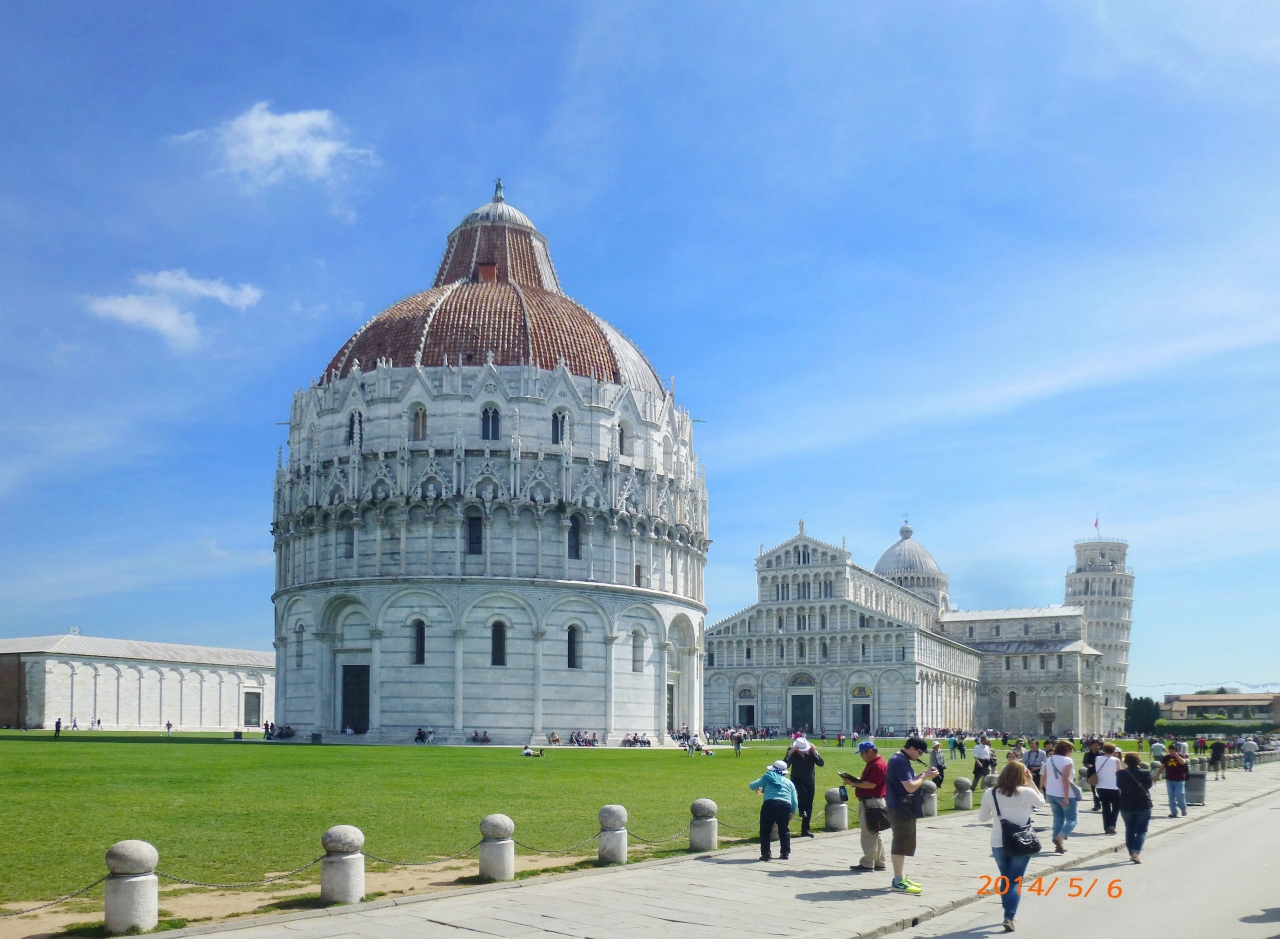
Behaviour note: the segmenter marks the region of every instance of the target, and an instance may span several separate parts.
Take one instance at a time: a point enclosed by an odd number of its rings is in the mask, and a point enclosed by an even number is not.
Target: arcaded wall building
[[[350,727],[359,741],[407,742],[418,727],[432,727],[442,740],[459,741],[479,729],[496,742],[519,743],[582,729],[609,743],[639,731],[661,742],[668,727],[699,726],[702,718],[703,574],[709,541],[706,478],[694,451],[692,421],[640,351],[615,328],[564,294],[544,236],[523,213],[508,205],[500,185],[492,200],[467,216],[450,235],[432,287],[392,306],[365,324],[338,351],[315,382],[294,395],[286,459],[277,470],[275,496],[277,703],[280,723],[331,737]]]
[[[91,637],[74,633],[30,638],[0,639],[0,727],[52,728],[59,719],[67,729],[74,723],[84,729],[101,719],[103,730],[162,730],[169,722],[179,731],[229,731],[261,727],[264,722],[274,721],[274,657],[270,652]]]

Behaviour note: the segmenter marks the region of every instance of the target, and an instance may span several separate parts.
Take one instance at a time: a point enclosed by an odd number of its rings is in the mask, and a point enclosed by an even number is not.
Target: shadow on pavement
[[[1257,924],[1263,924],[1276,922],[1280,922],[1280,908],[1263,909],[1263,912],[1259,914],[1241,917],[1240,921],[1244,923]]]

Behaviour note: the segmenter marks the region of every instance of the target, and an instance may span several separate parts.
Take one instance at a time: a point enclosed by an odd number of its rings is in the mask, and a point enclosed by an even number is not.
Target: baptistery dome
[[[507,204],[500,183],[492,201],[471,212],[450,234],[433,285],[376,315],[344,343],[317,381],[296,393],[291,410],[287,458],[278,467],[275,491],[277,722],[340,740],[409,742],[419,727],[436,729],[438,739],[455,743],[483,731],[493,742],[522,743],[583,731],[607,744],[642,733],[661,746],[670,727],[702,724],[703,574],[709,542],[706,477],[693,448],[693,421],[639,350],[615,328],[564,294],[544,237],[525,214]]]
[[[663,385],[642,353],[616,329],[563,293],[545,239],[525,214],[507,204],[500,185],[491,202],[472,211],[450,234],[432,288],[402,300],[373,318],[345,343],[326,368],[322,382],[346,376],[357,361],[365,367],[384,358],[394,367],[483,364],[491,352],[495,366],[540,365],[552,369],[563,359],[571,373],[661,394]]]
[[[912,539],[913,528],[905,522],[899,529],[900,538],[883,553],[873,569],[875,573],[934,601],[944,610],[947,606],[948,577],[940,569],[931,555],[920,543]]]

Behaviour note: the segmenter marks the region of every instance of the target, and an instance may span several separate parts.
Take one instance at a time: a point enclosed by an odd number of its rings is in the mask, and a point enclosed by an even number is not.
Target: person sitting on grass
[[[544,752],[541,748],[535,752],[529,744],[526,744],[523,749],[521,755],[527,757],[542,757]]]

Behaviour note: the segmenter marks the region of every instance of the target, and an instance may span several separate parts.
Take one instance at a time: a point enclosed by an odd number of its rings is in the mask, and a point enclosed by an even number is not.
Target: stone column
[[[718,821],[716,817],[718,810],[717,804],[710,799],[700,798],[692,803],[690,809],[693,817],[690,825],[689,842],[691,851],[697,852],[714,851],[718,849]]]
[[[839,787],[828,789],[825,793],[825,822],[824,826],[826,831],[843,831],[848,829],[848,803],[841,801]]]
[[[539,578],[543,576],[543,525],[541,517],[535,515],[534,523],[537,543],[536,550],[536,560],[535,577]]]
[[[483,529],[484,571],[485,576],[491,576],[491,536],[492,518],[487,515],[482,519]]]
[[[328,903],[356,904],[363,900],[365,892],[365,860],[362,850],[365,839],[361,830],[351,825],[338,825],[327,830],[322,837],[322,845],[327,853],[321,862],[321,900]]]
[[[615,645],[619,637],[616,633],[611,632],[604,635],[605,649],[605,701],[604,724],[604,737],[601,743],[606,746],[613,744],[614,710],[615,682]]]
[[[407,544],[408,514],[407,511],[401,514],[399,521],[399,572],[402,576],[406,573],[407,557]]]
[[[465,517],[455,517],[454,521],[455,539],[455,547],[454,576],[461,576],[462,572],[463,540],[463,528],[465,521]]]
[[[656,705],[656,734],[655,745],[667,746],[668,742],[666,719],[667,691],[668,678],[667,669],[669,651],[675,647],[670,641],[665,641],[658,644],[658,667],[655,671],[657,684]]]
[[[370,666],[370,733],[380,732],[381,724],[381,686],[382,682],[381,667],[381,640],[383,633],[382,629],[370,628],[369,633],[371,643]]]
[[[594,533],[595,529],[594,518],[594,514],[588,514],[584,531],[586,540],[587,581],[595,581],[594,558]]]
[[[520,514],[518,509],[514,506],[510,506],[508,520],[511,536],[511,555],[510,576],[514,578],[518,575],[518,532],[520,521]]]
[[[434,539],[435,519],[434,512],[427,517],[426,528],[426,575],[434,575]]]
[[[618,527],[615,520],[610,523],[609,528],[611,548],[611,561],[610,582],[614,584],[618,584],[617,569],[617,541]]]
[[[507,816],[500,814],[492,814],[485,817],[480,824],[480,830],[484,839],[479,847],[479,876],[482,880],[493,881],[511,881],[515,879],[515,845],[512,836],[514,832],[514,821]]]
[[[159,857],[156,848],[147,842],[139,840],[127,840],[114,844],[106,853],[106,862],[109,872],[104,888],[104,918],[106,931],[114,936],[132,930],[145,932],[155,928],[158,922],[158,879],[154,873]]]
[[[534,643],[534,690],[533,713],[533,739],[531,743],[540,740],[545,741],[543,722],[543,641],[546,635],[545,629],[536,626],[532,632]]]
[[[455,628],[453,632],[454,640],[454,732],[459,737],[464,736],[464,640],[466,633],[465,628]]]
[[[606,805],[600,811],[598,816],[601,829],[598,839],[598,861],[603,864],[627,864],[628,837],[626,827],[628,815],[625,807],[620,805]]]

